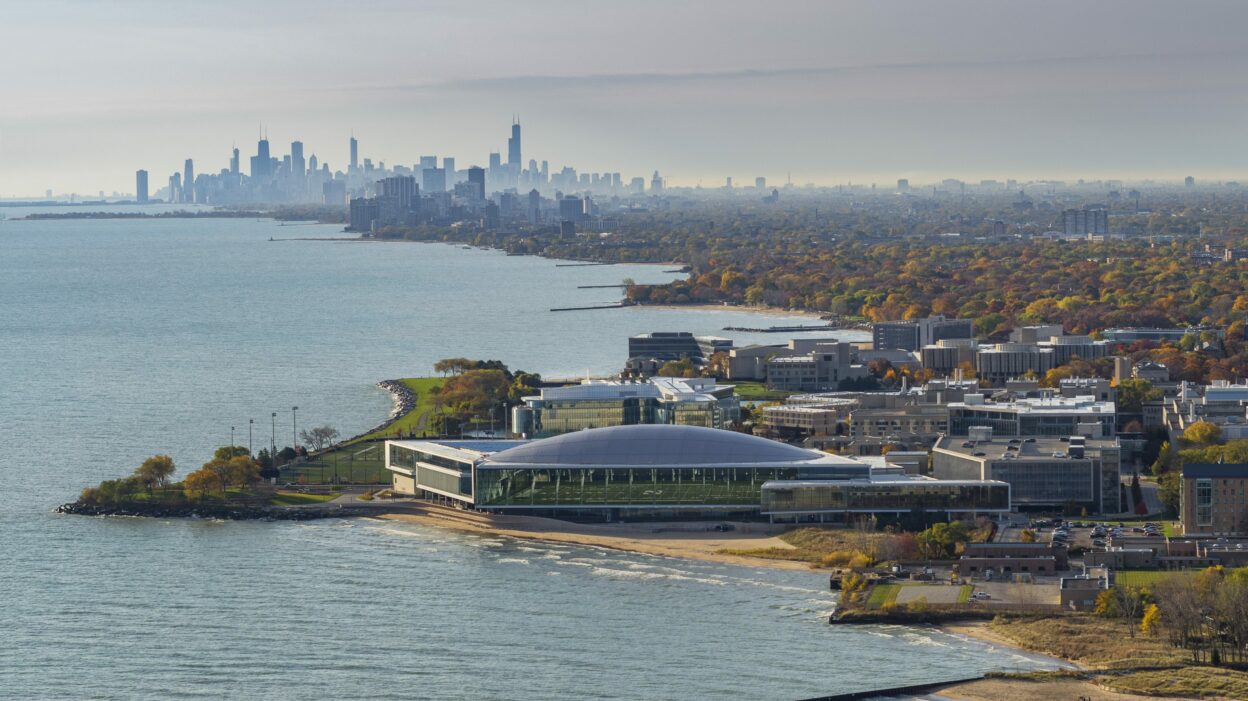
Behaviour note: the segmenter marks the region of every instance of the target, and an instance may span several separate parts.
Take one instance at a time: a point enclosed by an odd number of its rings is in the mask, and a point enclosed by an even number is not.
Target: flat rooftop
[[[1008,459],[1029,460],[1042,459],[1049,460],[1054,459],[1054,453],[1061,453],[1063,457],[1069,457],[1070,442],[1059,437],[998,437],[985,441],[975,441],[966,437],[942,436],[933,448],[969,457],[988,460],[1000,459],[1006,455],[1014,455]],[[1084,438],[1085,454],[1098,454],[1103,450],[1121,447],[1116,439]]]

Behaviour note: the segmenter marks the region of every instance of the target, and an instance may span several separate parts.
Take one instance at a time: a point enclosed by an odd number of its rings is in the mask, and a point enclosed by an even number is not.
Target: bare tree
[[[325,425],[300,432],[300,437],[303,442],[311,446],[314,451],[319,451],[326,447],[332,445],[339,435],[339,431],[328,425]]]

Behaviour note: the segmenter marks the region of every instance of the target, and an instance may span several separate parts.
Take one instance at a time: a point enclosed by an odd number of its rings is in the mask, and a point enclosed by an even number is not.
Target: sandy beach
[[[660,556],[675,557],[747,566],[809,571],[809,565],[799,562],[739,556],[720,553],[721,549],[793,548],[775,535],[784,529],[766,524],[734,524],[734,530],[725,532],[713,531],[706,523],[681,523],[579,524],[541,517],[485,514],[421,503],[408,503],[378,517],[385,519],[416,523],[461,531],[609,548]]]

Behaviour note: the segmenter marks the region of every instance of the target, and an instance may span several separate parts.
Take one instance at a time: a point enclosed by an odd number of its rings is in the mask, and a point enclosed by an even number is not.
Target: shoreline
[[[716,311],[737,312],[762,315],[781,316],[789,316],[824,321],[823,316],[826,312],[818,312],[807,310],[788,310],[762,305],[733,305],[702,303],[695,304],[636,304],[630,306],[638,308],[680,311]],[[847,328],[837,329],[829,328],[796,333],[826,333],[847,330],[852,331],[856,330]]]
[[[806,563],[726,554],[716,551],[727,548],[793,547],[776,536],[781,531],[766,524],[736,524],[736,530],[724,532],[709,530],[709,525],[698,522],[683,523],[581,524],[542,517],[486,514],[423,503],[409,503],[403,507],[377,514],[376,518],[414,523],[462,532],[605,548],[642,554],[687,559],[733,565],[818,573]]]

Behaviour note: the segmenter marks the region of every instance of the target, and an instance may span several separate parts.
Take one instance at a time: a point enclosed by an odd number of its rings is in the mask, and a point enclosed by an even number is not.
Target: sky
[[[135,169],[149,169],[154,189],[191,157],[200,173],[226,168],[231,147],[238,145],[247,163],[262,123],[279,157],[295,139],[333,169],[346,168],[348,135],[359,138],[362,157],[411,166],[422,155],[455,156],[459,167],[487,163],[490,151],[504,151],[513,114],[524,127],[524,156],[586,171],[620,171],[626,178],[660,171],[672,184],[719,186],[725,179],[824,184],[995,178],[1248,178],[1248,1],[1056,0],[653,1],[501,2],[262,0],[0,0],[0,198],[61,193],[133,192]]]

